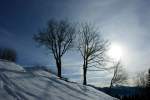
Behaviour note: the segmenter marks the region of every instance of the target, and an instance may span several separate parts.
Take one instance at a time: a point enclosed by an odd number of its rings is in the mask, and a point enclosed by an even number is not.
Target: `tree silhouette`
[[[98,32],[95,28],[95,27],[91,25],[86,23],[81,26],[81,29],[79,33],[79,39],[78,43],[79,41],[78,49],[80,52],[83,59],[83,85],[86,85],[87,84],[87,80],[86,77],[88,68],[91,68],[92,67],[104,69],[104,68],[98,66],[104,65],[103,64],[105,60],[105,53],[107,49],[108,43],[108,41],[103,40]]]
[[[17,55],[15,50],[10,48],[0,48],[0,59],[8,60],[9,61],[16,62],[17,58]]]
[[[123,66],[122,66],[120,61],[119,61],[115,64],[114,65],[114,72],[113,76],[111,80],[110,87],[111,88],[115,85],[119,85],[125,83],[127,80],[127,74],[123,68]]]
[[[146,72],[144,71],[137,73],[136,85],[139,87],[145,88],[147,84]]]
[[[146,83],[147,88],[150,88],[150,68],[148,71],[147,80],[147,85]]]
[[[33,36],[35,37],[33,37],[35,41],[39,43],[39,44],[44,46],[48,48],[53,55],[54,59],[55,59],[58,72],[58,77],[62,78],[61,77],[61,74],[62,60],[63,55],[69,50],[73,47],[73,42],[75,38],[76,35],[74,34],[76,33],[75,26],[71,23],[70,23],[66,20],[57,21],[57,20],[52,19],[48,22],[48,26],[46,30],[40,32],[36,35]]]

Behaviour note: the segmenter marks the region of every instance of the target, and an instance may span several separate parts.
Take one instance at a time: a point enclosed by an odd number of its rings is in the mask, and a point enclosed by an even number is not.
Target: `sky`
[[[0,0],[0,47],[9,47],[13,48],[17,51],[18,55],[18,59],[17,63],[26,66],[39,65],[37,64],[49,65],[51,69],[55,70],[55,65],[54,60],[45,48],[41,48],[36,44],[32,38],[33,34],[37,34],[39,30],[45,27],[49,19],[54,18],[59,20],[62,19],[67,19],[74,22],[90,22],[95,24],[99,29],[104,38],[109,40],[111,43],[111,45],[118,44],[122,49],[122,55],[121,60],[124,66],[128,72],[134,76],[136,75],[136,72],[142,71],[150,68],[150,44],[149,46],[150,40],[150,7],[150,0]],[[63,57],[63,74],[73,80],[80,82],[82,81],[82,69],[81,65],[82,65],[80,54],[76,51],[72,51],[67,54]],[[88,81],[90,84],[94,84],[102,86],[110,83],[110,76],[109,72],[88,72]]]

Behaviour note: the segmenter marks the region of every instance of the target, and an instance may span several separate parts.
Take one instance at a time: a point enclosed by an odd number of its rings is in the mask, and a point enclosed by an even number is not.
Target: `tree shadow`
[[[24,95],[24,94],[34,97],[38,99],[39,97],[36,95],[32,93],[25,90],[16,84],[8,78],[5,74],[1,72],[0,74],[0,78],[5,84],[4,83],[4,88],[8,93],[9,94],[18,100],[20,100],[21,97],[21,99],[22,100],[22,99],[27,100],[25,96]],[[22,92],[19,92],[20,91]]]
[[[70,98],[78,100],[87,100],[87,98],[94,99],[93,97],[88,94],[92,94],[99,97],[101,96],[96,93],[93,92],[95,91],[91,91],[86,87],[88,86],[83,86],[79,84],[68,82],[65,81],[60,79],[57,79],[57,77],[49,77],[44,75],[40,75],[32,72],[26,72],[16,71],[12,70],[0,69],[0,78],[5,84],[4,88],[8,93],[9,94],[18,100],[22,99],[20,100],[27,100],[29,96],[36,99],[36,100],[40,100],[45,99],[45,100],[50,99],[57,98],[61,100],[65,100],[67,95],[68,95],[68,98]],[[29,79],[33,80],[28,83],[31,85],[25,85],[25,87],[22,87],[17,84],[10,79],[19,79],[20,82],[22,78],[23,79],[26,79],[28,82],[28,78]],[[18,74],[20,74],[23,76],[15,76],[12,78],[8,77],[4,72],[10,72]],[[35,92],[37,89],[37,93],[32,91],[29,91],[31,87]],[[36,80],[32,79],[34,78],[38,78]],[[63,94],[58,94],[58,93],[62,93]],[[59,91],[61,92],[56,92]],[[38,91],[39,90],[41,91]],[[55,95],[56,94],[58,95]],[[52,97],[53,96],[55,97]]]

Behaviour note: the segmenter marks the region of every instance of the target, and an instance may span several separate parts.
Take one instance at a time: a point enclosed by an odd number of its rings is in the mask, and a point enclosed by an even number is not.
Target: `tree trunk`
[[[87,85],[86,73],[86,69],[83,69],[84,76],[83,80],[84,79],[83,81],[83,85]]]
[[[111,81],[110,86],[110,90],[112,88],[113,84],[112,79]]]
[[[57,68],[57,73],[58,77],[62,78],[61,73],[61,58],[59,58],[59,60],[58,58],[56,62]]]
[[[83,85],[87,85],[87,81],[86,77],[87,71],[87,64],[84,63],[83,68]]]

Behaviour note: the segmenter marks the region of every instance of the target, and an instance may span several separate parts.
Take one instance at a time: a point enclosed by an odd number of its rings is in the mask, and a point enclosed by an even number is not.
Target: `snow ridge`
[[[26,71],[21,66],[17,65],[14,63],[6,61],[0,61],[0,100],[119,100],[117,99],[112,97],[89,86],[84,86],[80,84],[75,83],[67,82],[58,78],[58,77],[51,73],[47,71],[42,70]]]

